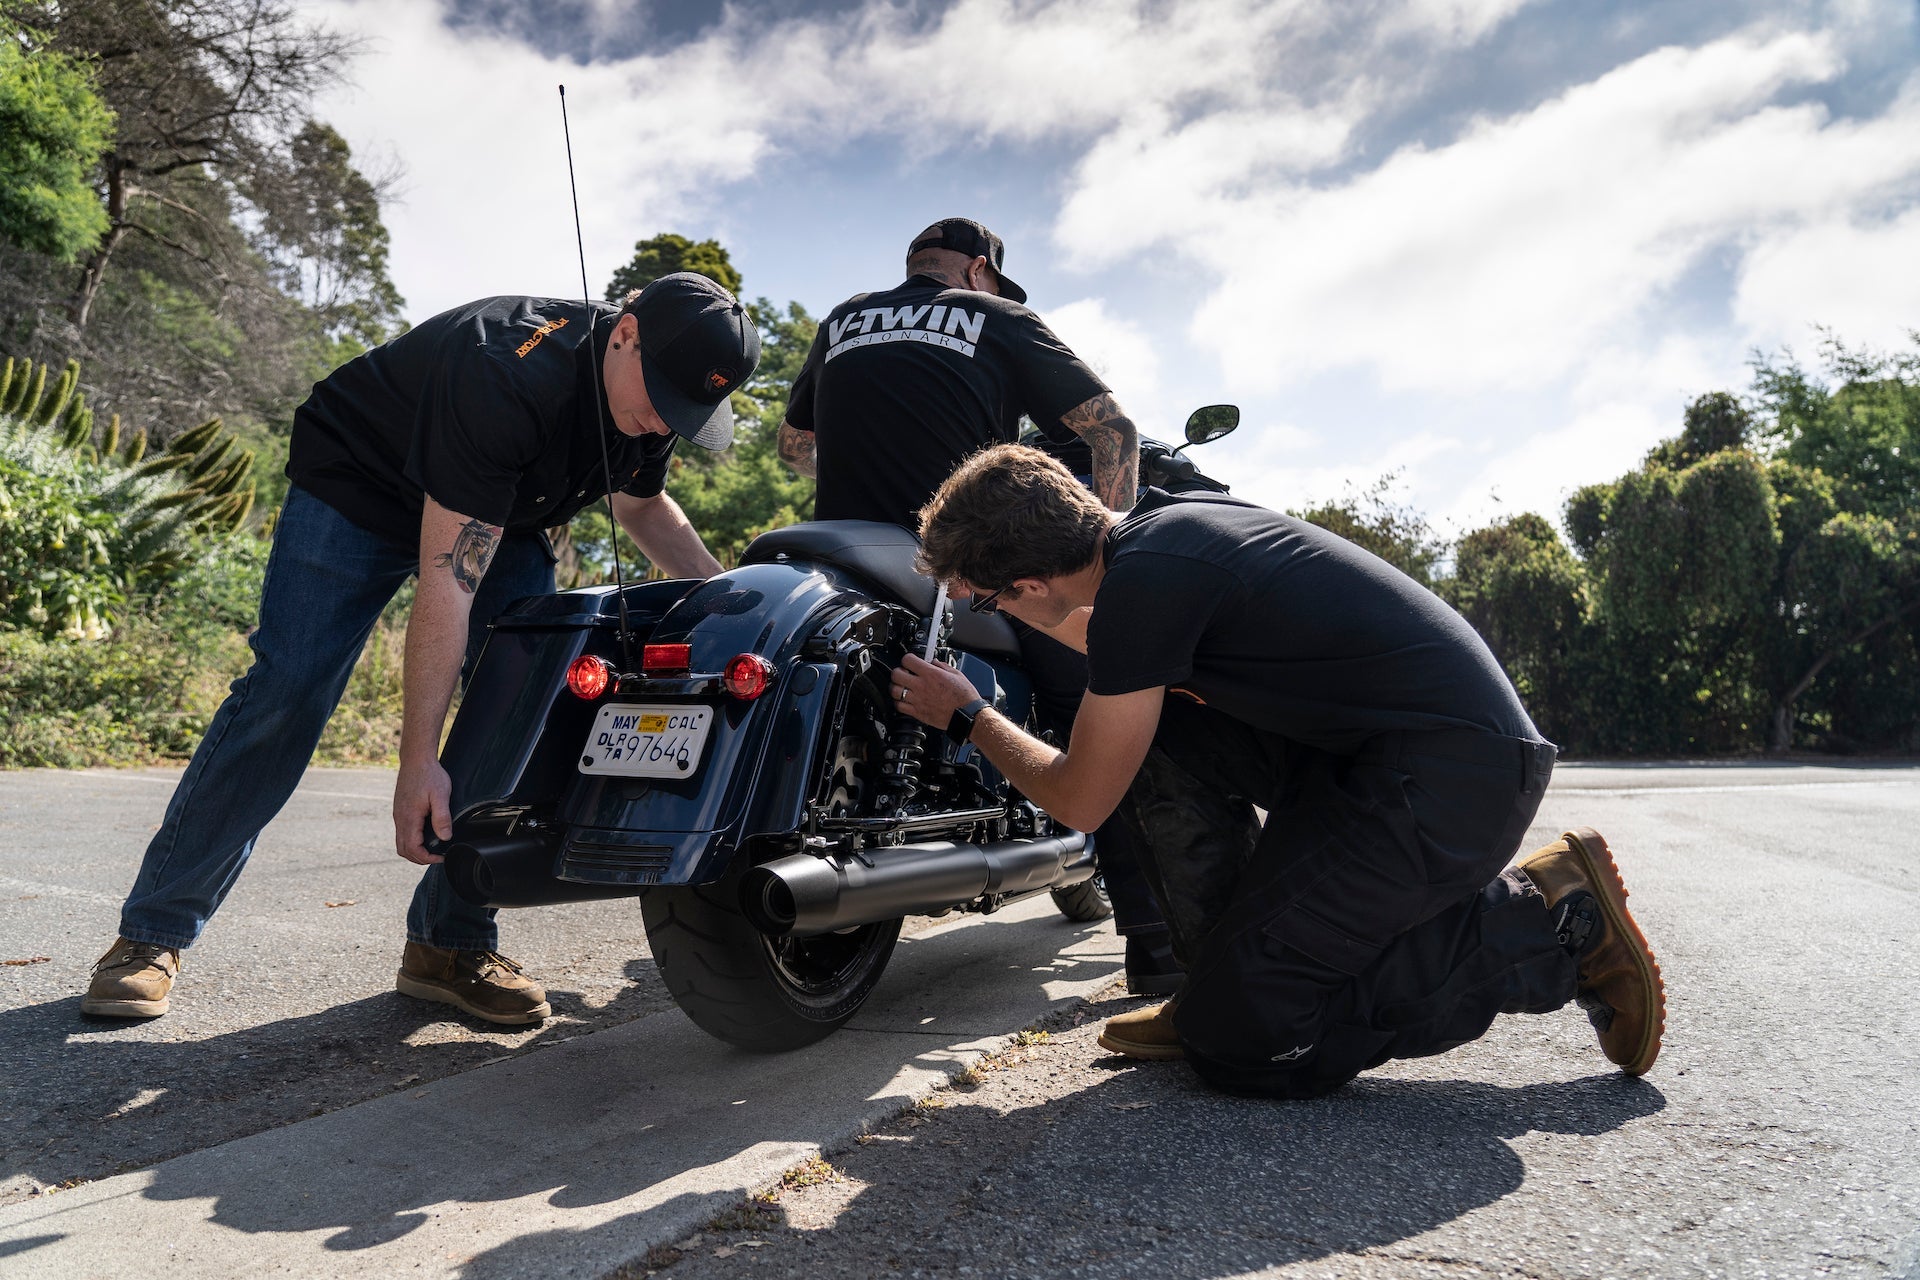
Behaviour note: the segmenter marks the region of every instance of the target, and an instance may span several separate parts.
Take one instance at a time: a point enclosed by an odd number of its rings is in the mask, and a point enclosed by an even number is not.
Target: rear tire
[[[1110,917],[1114,912],[1105,887],[1103,875],[1097,874],[1077,884],[1051,890],[1051,895],[1056,906],[1065,917],[1076,922],[1092,922]]]
[[[643,917],[652,955],[675,1002],[703,1030],[738,1047],[757,1052],[781,1052],[803,1047],[829,1035],[858,1012],[882,974],[901,930],[900,918],[812,938],[780,939],[764,934],[747,919],[737,905],[738,876],[710,885],[651,889],[642,896]]]

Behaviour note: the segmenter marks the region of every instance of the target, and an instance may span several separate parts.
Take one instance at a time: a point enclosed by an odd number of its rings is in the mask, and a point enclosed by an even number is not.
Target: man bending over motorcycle
[[[441,839],[451,835],[449,778],[436,757],[456,679],[471,668],[492,618],[515,598],[554,590],[553,555],[544,535],[614,488],[613,512],[649,559],[673,576],[710,577],[720,568],[663,486],[676,440],[721,450],[733,436],[728,397],[758,363],[758,331],[731,293],[698,275],[664,276],[617,307],[525,297],[490,297],[436,316],[344,365],[318,384],[295,415],[287,473],[292,484],[277,524],[252,645],[256,660],[219,709],[174,794],[123,908],[119,937],[97,965],[81,1011],[98,1016],[149,1017],[166,1013],[179,962],[234,884],[262,829],[291,795],[339,699],[376,618],[408,576],[419,577],[406,637],[403,739],[393,810],[397,854],[426,867],[410,907],[397,989],[503,1025],[538,1022],[550,1012],[544,991],[498,951],[493,911],[460,901],[422,837],[428,821]]]
[[[1091,678],[1067,751],[1047,747],[992,710],[959,672],[909,656],[894,680],[897,706],[930,726],[972,723],[972,741],[1023,792],[1065,822],[1089,829],[1119,809],[1137,828],[1189,976],[1173,1002],[1110,1020],[1099,1043],[1134,1058],[1186,1058],[1210,1085],[1237,1093],[1315,1097],[1390,1059],[1435,1054],[1478,1038],[1500,1012],[1549,1012],[1576,998],[1593,1018],[1604,1054],[1632,1075],[1646,1072],[1657,1057],[1664,1021],[1663,984],[1604,839],[1582,828],[1507,867],[1541,800],[1554,760],[1485,643],[1453,610],[1393,567],[1324,530],[1227,496],[1146,494],[1125,518],[1108,511],[1045,454],[1015,445],[991,448],[966,462],[922,511],[923,566],[959,595],[989,594],[1005,612],[1083,644]]]
[[[1023,413],[1058,441],[1083,440],[1091,453],[1094,491],[1113,510],[1132,506],[1138,475],[1138,433],[1103,382],[1024,304],[1028,295],[1002,271],[1004,246],[998,237],[976,221],[951,217],[924,229],[909,245],[904,283],[886,291],[858,294],[832,309],[822,322],[804,368],[796,378],[778,440],[782,458],[797,472],[817,479],[816,519],[885,521],[916,530],[919,509],[963,459],[986,445],[1015,440]],[[1140,872],[1129,831],[1116,821],[1096,831],[1096,848],[1120,933],[1127,938],[1127,983],[1137,993],[1166,994],[1179,984],[1165,923]],[[1087,683],[1081,655],[1018,625],[1023,663],[1034,683],[1042,727],[1065,737]]]

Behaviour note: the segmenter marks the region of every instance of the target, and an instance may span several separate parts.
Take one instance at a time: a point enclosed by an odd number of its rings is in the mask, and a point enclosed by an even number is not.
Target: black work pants
[[[1075,718],[1086,689],[1087,668],[1085,655],[1010,617],[1020,642],[1022,662],[1033,684],[1038,727],[1053,733],[1063,749],[1068,745]],[[1144,873],[1136,836],[1130,826],[1117,813],[1094,831],[1095,856],[1113,907],[1116,932],[1122,935],[1162,931],[1167,926]]]
[[[1141,838],[1146,864],[1189,972],[1173,1021],[1193,1067],[1210,1085],[1233,1092],[1288,1097],[1323,1095],[1388,1059],[1437,1054],[1480,1037],[1500,1012],[1547,1012],[1574,996],[1575,962],[1557,942],[1543,899],[1524,878],[1503,870],[1531,822],[1552,771],[1551,745],[1468,730],[1382,735],[1351,758],[1301,746],[1170,693],[1155,742],[1122,808]],[[1263,830],[1251,809],[1256,803],[1269,811]]]

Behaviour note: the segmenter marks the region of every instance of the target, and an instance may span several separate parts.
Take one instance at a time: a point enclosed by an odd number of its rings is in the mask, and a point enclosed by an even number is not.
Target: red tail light
[[[755,653],[743,653],[737,655],[726,664],[722,679],[722,688],[732,697],[743,700],[753,700],[765,693],[773,680],[774,668],[770,662]]]
[[[593,655],[581,655],[569,665],[566,680],[569,689],[581,699],[590,700],[598,698],[607,689],[611,675],[611,666],[603,659]]]
[[[643,649],[642,669],[644,673],[687,671],[691,662],[691,644],[677,644],[646,644]]]

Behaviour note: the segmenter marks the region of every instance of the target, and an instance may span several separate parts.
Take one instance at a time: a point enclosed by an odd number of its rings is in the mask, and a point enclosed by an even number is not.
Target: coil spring
[[[925,752],[926,727],[910,716],[902,715],[894,719],[881,770],[890,790],[901,803],[919,791],[919,776]]]

